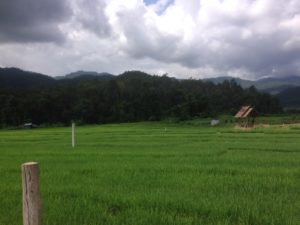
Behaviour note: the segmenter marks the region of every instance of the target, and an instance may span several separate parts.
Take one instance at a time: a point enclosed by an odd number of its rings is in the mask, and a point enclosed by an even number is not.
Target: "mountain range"
[[[277,94],[287,89],[300,86],[300,76],[296,76],[276,77],[272,77],[264,78],[252,81],[253,80],[248,80],[237,78],[225,76],[223,77],[212,78],[204,79],[204,80],[213,82],[214,83],[221,83],[225,81],[226,80],[233,80],[237,83],[244,88],[249,88],[247,87],[253,86],[258,90],[264,92],[266,92],[272,94]]]
[[[103,79],[110,79],[114,77],[115,76],[109,73],[104,72],[100,73],[92,71],[84,71],[80,70],[80,71],[73,72],[62,76],[58,76],[54,77],[54,79],[59,80],[66,79],[83,78],[88,78],[86,79],[100,77]]]
[[[233,80],[241,86],[241,87],[246,88],[253,86],[259,91],[269,93],[278,97],[282,106],[286,109],[300,109],[300,76],[287,76],[285,77],[272,77],[255,80],[254,81],[237,78],[231,77],[221,77],[205,79],[204,80],[213,82],[214,83],[221,83],[225,81]]]
[[[0,90],[11,89],[39,89],[52,86],[61,82],[79,82],[83,80],[91,80],[95,79],[100,80],[108,80],[113,79],[115,75],[105,72],[101,73],[88,71],[79,71],[67,74],[63,76],[51,77],[44,74],[26,71],[16,68],[0,68]],[[225,76],[220,77],[203,79],[204,82],[212,82],[216,84],[228,81],[233,80],[243,88],[247,88],[254,86],[257,90],[275,95],[277,95],[283,107],[300,108],[300,76],[272,77],[255,80],[255,81]]]

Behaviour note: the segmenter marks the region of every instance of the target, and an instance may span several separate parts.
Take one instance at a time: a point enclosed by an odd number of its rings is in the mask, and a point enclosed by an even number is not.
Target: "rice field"
[[[236,129],[232,126],[211,127],[199,122],[176,123],[158,122],[86,126],[76,127],[76,148],[71,148],[71,128],[42,128],[30,130],[0,130],[0,225],[16,225],[22,224],[21,164],[28,161],[37,161],[40,165],[40,183],[43,212],[43,225],[94,225],[98,224],[133,225],[187,224],[220,225],[300,225],[300,125],[261,127],[249,130]]]

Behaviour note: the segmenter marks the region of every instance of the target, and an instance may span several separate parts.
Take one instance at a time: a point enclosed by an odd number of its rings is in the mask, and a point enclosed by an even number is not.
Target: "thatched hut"
[[[238,124],[243,127],[253,127],[255,123],[255,119],[257,118],[258,114],[254,107],[250,106],[242,106],[240,110],[235,114],[237,115],[234,116]]]

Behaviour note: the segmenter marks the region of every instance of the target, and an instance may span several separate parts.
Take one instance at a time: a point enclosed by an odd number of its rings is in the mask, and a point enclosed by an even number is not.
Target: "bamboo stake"
[[[73,121],[72,126],[72,146],[74,149],[75,145],[75,124]]]

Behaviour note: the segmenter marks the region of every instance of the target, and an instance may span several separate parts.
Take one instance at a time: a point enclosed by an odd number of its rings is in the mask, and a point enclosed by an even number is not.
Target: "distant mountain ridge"
[[[247,88],[253,85],[254,85],[255,81],[248,80],[234,77],[226,76],[219,76],[221,77],[207,78],[203,79],[203,81],[209,81],[215,83],[215,84],[222,83],[225,81],[228,81],[233,80],[238,84],[244,88]]]
[[[68,74],[64,76],[55,77],[51,77],[47,75],[39,73],[24,70],[17,68],[12,67],[8,68],[0,68],[0,90],[23,90],[47,88],[55,85],[61,82],[65,82],[72,81],[76,82],[76,80],[79,82],[83,80],[109,80],[114,78],[115,76],[111,74],[107,73],[99,73],[95,72],[79,71]]]
[[[94,71],[82,71],[82,70],[70,73],[63,76],[50,77],[44,74],[37,73],[23,70],[16,68],[0,68],[0,88],[19,88],[26,89],[36,87],[40,87],[47,86],[55,84],[55,81],[75,79],[84,80],[99,79],[103,79],[107,80],[112,79],[117,76],[106,72],[99,73]],[[225,81],[233,80],[244,88],[247,88],[251,86],[255,86],[259,91],[261,91],[273,94],[277,94],[287,89],[296,87],[300,86],[300,76],[274,77],[265,78],[256,80],[249,80],[227,76],[221,76],[221,77],[202,79],[204,81],[209,81],[215,83],[215,84],[224,82]]]
[[[261,91],[273,94],[277,94],[287,89],[300,86],[300,76],[296,76],[278,77],[274,77],[264,78],[252,81],[250,80],[240,79],[242,78],[227,77],[224,76],[222,77],[203,79],[205,81],[210,81],[214,83],[221,83],[225,81],[226,80],[233,80],[244,88],[247,88],[251,86],[255,86],[259,91]]]
[[[100,73],[92,71],[84,71],[80,70],[80,71],[73,72],[65,75],[63,76],[58,76],[54,77],[54,79],[59,80],[66,79],[70,79],[79,78],[84,79],[84,76],[86,76],[86,78],[99,77],[106,79],[109,79],[114,77],[114,75],[109,73],[104,72]]]
[[[17,68],[0,68],[0,90],[23,90],[47,88],[62,83],[77,83],[82,81],[97,80],[110,80],[118,77],[121,79],[136,79],[136,76],[139,76],[152,77],[148,74],[143,72],[139,72],[132,73],[132,71],[126,72],[117,76],[104,72],[102,73],[86,71],[78,71],[62,76],[52,77],[42,74],[29,71],[25,71]],[[260,91],[278,95],[279,98],[283,106],[300,107],[300,83],[300,76],[290,76],[278,78],[279,77],[272,77],[260,79],[255,81],[238,78],[224,76],[213,78],[203,79],[204,82],[212,82],[216,84],[226,81],[233,80],[238,84],[244,88],[247,88],[251,86],[255,86]]]

